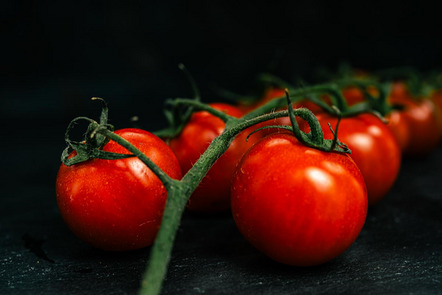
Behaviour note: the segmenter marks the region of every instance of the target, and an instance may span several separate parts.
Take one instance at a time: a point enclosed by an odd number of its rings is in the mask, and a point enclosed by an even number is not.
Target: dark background
[[[380,5],[359,1],[356,6],[354,1],[211,1],[165,1],[1,1],[0,13],[2,41],[1,54],[1,81],[2,117],[16,114],[23,117],[38,116],[38,120],[70,119],[86,112],[88,108],[97,108],[87,100],[93,96],[103,97],[109,102],[112,112],[111,117],[122,126],[136,114],[147,129],[154,129],[164,123],[161,111],[164,98],[193,95],[188,81],[177,67],[178,63],[184,63],[195,78],[205,101],[220,100],[214,87],[222,87],[241,94],[247,94],[254,86],[256,75],[261,72],[269,71],[290,81],[297,79],[312,81],[319,69],[324,68],[334,71],[343,61],[361,69],[372,70],[401,66],[412,66],[427,71],[439,68],[442,62],[441,50],[442,44],[439,32],[441,21],[437,8],[417,1],[385,1]]]
[[[131,116],[138,115],[140,127],[153,131],[166,125],[161,109],[166,98],[192,96],[191,86],[176,65],[184,63],[197,81],[205,102],[223,99],[215,89],[220,87],[245,95],[254,89],[256,75],[267,70],[289,81],[302,80],[314,82],[318,71],[325,68],[334,72],[343,61],[357,68],[372,70],[401,66],[412,66],[424,72],[440,68],[442,64],[440,28],[442,22],[438,8],[416,1],[392,1],[374,4],[369,1],[265,1],[261,2],[197,1],[0,1],[0,151],[2,158],[0,209],[0,294],[134,294],[149,253],[145,250],[116,255],[97,251],[75,238],[61,220],[55,201],[54,182],[64,144],[64,130],[71,119],[82,115],[98,118],[99,106],[88,99],[94,96],[104,97],[109,104],[111,122],[118,128],[129,127]],[[371,294],[390,293],[440,294],[442,229],[440,214],[442,207],[440,190],[442,152],[440,148],[426,159],[406,160],[397,184],[383,203],[370,210],[366,226],[354,246],[334,262],[311,270],[287,268],[270,262],[254,250],[241,238],[229,216],[206,218],[185,215],[165,288],[166,294],[232,294],[353,293]]]

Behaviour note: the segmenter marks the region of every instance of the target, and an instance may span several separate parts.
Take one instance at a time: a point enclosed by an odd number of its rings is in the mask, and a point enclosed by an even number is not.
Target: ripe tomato
[[[346,102],[348,106],[352,106],[358,103],[362,102],[366,100],[363,93],[360,88],[354,86],[350,86],[343,89],[342,90],[342,94],[346,100]],[[378,95],[378,91],[373,87],[368,88],[369,93],[375,97]]]
[[[136,249],[148,246],[152,244],[159,228],[167,196],[167,191],[156,175],[138,158],[134,157],[125,159],[113,160],[94,159],[69,166],[62,164],[59,169],[56,181],[56,198],[61,215],[73,233],[83,240],[100,249],[112,251],[122,251]],[[146,131],[135,129],[122,129],[114,132],[130,142],[143,152],[167,174],[174,179],[180,179],[182,175],[179,163],[172,151],[160,138]],[[127,150],[115,142],[111,141],[104,146],[103,150],[111,152],[128,154]],[[75,156],[74,152],[69,156]]]
[[[409,145],[410,144],[411,136],[406,117],[404,115],[401,111],[393,110],[385,117],[388,122],[388,127],[392,132],[397,140],[397,141],[402,152],[404,152]]]
[[[375,116],[370,114],[361,114],[356,116],[343,118],[340,123],[338,133],[339,140],[347,144],[352,152],[351,156],[360,169],[364,178],[367,188],[369,205],[373,205],[385,196],[391,188],[395,181],[399,172],[401,161],[401,151],[396,139],[385,123]],[[316,115],[322,127],[324,134],[324,138],[333,139],[334,136],[330,130],[328,123],[334,128],[337,122],[337,118],[325,113]],[[301,124],[305,130],[305,122]]]
[[[237,136],[228,149],[216,162],[211,168],[190,198],[187,207],[190,211],[201,212],[216,212],[227,211],[230,207],[230,184],[232,176],[236,166],[243,155],[259,135],[253,135],[246,143],[246,138],[249,132],[243,132]],[[170,140],[169,144],[171,148],[175,153],[181,165],[183,173],[187,172],[205,151],[212,141],[224,131],[225,123],[219,118],[205,111],[194,113],[180,134],[176,137]],[[243,113],[237,107],[223,103],[213,103],[209,104],[214,108],[222,111],[229,115],[236,117],[242,117]]]
[[[309,266],[324,263],[343,253],[355,240],[363,227],[367,212],[367,197],[365,184],[361,173],[356,164],[348,155],[324,152],[304,146],[291,134],[284,132],[270,135],[259,141],[245,154],[237,168],[233,178],[231,204],[233,217],[239,230],[251,244],[271,258],[285,264],[300,266]]]
[[[394,122],[390,126],[394,134],[400,134],[399,128],[403,128],[404,124],[408,130],[408,139],[398,136],[398,142],[404,141],[403,155],[418,157],[427,155],[437,147],[441,139],[440,128],[442,125],[434,103],[431,99],[424,97],[414,99],[404,88],[401,83],[395,83],[389,99],[392,104],[402,105],[403,110],[394,110],[387,118]],[[405,123],[395,124],[395,120],[401,120]],[[401,117],[394,119],[394,117]]]

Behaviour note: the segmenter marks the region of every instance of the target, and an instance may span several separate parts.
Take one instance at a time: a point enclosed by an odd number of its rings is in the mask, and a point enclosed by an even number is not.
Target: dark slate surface
[[[442,294],[442,149],[440,148],[425,159],[408,159],[404,161],[400,175],[391,193],[379,204],[370,208],[365,226],[360,236],[347,252],[333,261],[322,266],[307,268],[289,267],[272,262],[250,246],[237,231],[230,215],[204,216],[185,214],[180,228],[163,294],[326,294],[334,293],[383,294]],[[106,253],[92,248],[72,235],[61,219],[55,202],[54,183],[60,151],[63,147],[62,136],[57,140],[37,141],[35,135],[8,134],[14,143],[2,145],[3,162],[2,189],[0,212],[0,294],[135,294],[148,257],[149,249],[125,253]],[[31,132],[41,131],[31,127]]]

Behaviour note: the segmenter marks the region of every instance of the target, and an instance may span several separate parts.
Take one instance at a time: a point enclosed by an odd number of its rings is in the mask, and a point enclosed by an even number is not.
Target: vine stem
[[[213,140],[206,150],[188,172],[179,180],[172,179],[150,159],[128,141],[108,129],[108,126],[95,123],[91,136],[99,134],[121,145],[138,158],[150,169],[156,174],[167,190],[168,195],[162,219],[161,225],[151,249],[149,261],[142,278],[139,294],[144,295],[158,295],[161,291],[162,284],[166,275],[177,231],[188,200],[193,192],[216,161],[229,147],[231,143],[238,134],[244,130],[259,123],[289,115],[293,121],[295,115],[305,119],[309,125],[318,124],[316,117],[309,110],[301,108],[294,110],[290,106],[289,110],[267,113],[251,118],[235,118],[218,111],[203,103],[192,100],[181,99],[175,103],[186,104],[204,110],[222,118],[227,123],[224,132]],[[308,144],[317,149],[320,142],[311,141],[309,136],[316,138],[317,136],[308,135],[298,129],[295,135],[300,141]],[[330,151],[324,146],[320,149]],[[321,136],[320,141],[327,142]],[[289,100],[288,95],[285,99]],[[293,128],[297,128],[296,124]]]
[[[225,123],[233,118],[238,119],[236,118],[231,116],[221,111],[214,108],[213,108],[207,104],[195,100],[182,98],[178,98],[173,101],[173,102],[175,106],[184,105],[193,107],[202,111],[206,111],[218,117],[224,121]]]
[[[176,181],[170,177],[161,169],[149,158],[143,153],[128,141],[120,136],[105,128],[100,126],[94,131],[103,135],[116,142],[125,148],[135,156],[139,158],[146,166],[154,172],[166,188],[166,189],[170,189]]]

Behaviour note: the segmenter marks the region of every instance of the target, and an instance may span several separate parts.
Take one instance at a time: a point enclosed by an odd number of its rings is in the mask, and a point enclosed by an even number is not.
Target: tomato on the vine
[[[93,159],[69,166],[61,163],[56,180],[56,198],[61,215],[73,233],[83,240],[100,249],[111,251],[124,251],[142,248],[152,244],[159,229],[167,196],[167,191],[157,176],[137,157],[114,160]],[[166,174],[175,179],[180,179],[182,175],[178,160],[172,151],[161,139],[149,132],[138,129],[129,128],[114,131],[120,136],[130,142],[161,168]],[[126,149],[115,142],[110,140],[103,148],[104,151],[125,154],[130,154]],[[76,152],[72,152],[69,157],[75,156]]]
[[[254,134],[247,142],[246,139],[248,132],[242,132],[233,140],[228,149],[216,162],[210,169],[190,198],[186,208],[191,211],[207,213],[227,211],[230,207],[230,184],[232,176],[236,166],[243,155],[259,136]],[[193,114],[180,134],[176,137],[170,140],[169,145],[176,155],[182,167],[183,173],[187,172],[205,151],[212,141],[224,131],[225,123],[219,118],[206,111],[200,111]],[[225,103],[211,103],[210,106],[231,116],[238,118],[244,116],[243,112],[236,107]]]
[[[360,115],[342,118],[339,125],[338,134],[339,140],[347,144],[352,152],[351,156],[360,169],[366,183],[367,188],[369,205],[376,203],[386,195],[393,185],[398,175],[401,163],[401,151],[396,139],[385,123],[375,116],[371,114],[360,114]],[[338,118],[326,113],[316,115],[324,132],[324,138],[333,139],[334,135],[329,128],[328,124],[335,128]],[[301,122],[305,129],[305,123]]]
[[[231,204],[233,217],[239,230],[251,244],[271,258],[285,264],[300,266],[311,266],[327,262],[344,252],[356,239],[364,224],[367,212],[367,199],[366,188],[362,174],[352,159],[348,155],[321,151],[304,146],[290,133],[283,132],[270,135],[256,143],[243,157],[234,174],[231,190]]]

